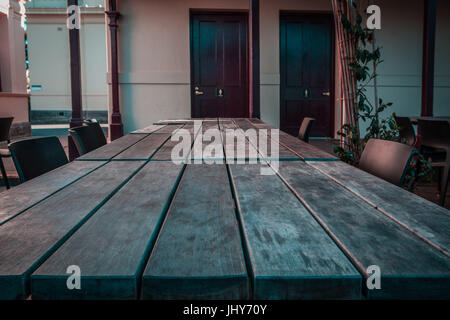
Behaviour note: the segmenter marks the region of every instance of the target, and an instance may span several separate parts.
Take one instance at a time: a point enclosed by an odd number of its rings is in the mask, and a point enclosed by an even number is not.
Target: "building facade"
[[[25,58],[24,25],[24,13],[23,4],[17,0],[0,0],[0,117],[14,117],[11,133],[12,136],[21,136],[30,134],[29,109],[26,77]]]
[[[120,107],[125,133],[150,124],[160,119],[196,116],[216,116],[224,113],[208,110],[208,106],[214,106],[214,110],[237,109],[236,116],[250,115],[252,110],[247,92],[250,73],[249,13],[251,1],[247,0],[119,0],[116,8],[120,15],[118,26],[118,49],[119,69],[118,74]],[[319,119],[315,136],[334,137],[342,122],[339,98],[339,70],[332,18],[332,5],[330,0],[259,0],[260,110],[261,119],[276,127],[289,129],[293,122],[301,123],[300,117],[311,115]],[[422,68],[424,0],[370,1],[358,1],[364,8],[373,2],[381,8],[381,30],[376,31],[377,45],[382,47],[383,62],[378,71],[378,96],[394,104],[391,110],[399,115],[418,116],[421,112]],[[450,115],[450,44],[447,40],[450,36],[450,1],[438,0],[434,78],[434,115]],[[111,74],[108,73],[109,84],[111,89]],[[108,8],[110,1],[106,0],[104,6]],[[111,46],[108,41],[109,59]]]
[[[67,18],[66,7],[67,9],[67,0],[33,0],[26,3],[26,19],[29,65],[31,118],[32,124],[41,124],[68,123],[71,116],[70,62],[69,53],[69,40],[66,22]],[[81,8],[80,47],[81,57],[82,91],[82,104],[85,118],[95,118],[107,122],[107,99],[105,22],[103,0],[87,0],[78,2]]]

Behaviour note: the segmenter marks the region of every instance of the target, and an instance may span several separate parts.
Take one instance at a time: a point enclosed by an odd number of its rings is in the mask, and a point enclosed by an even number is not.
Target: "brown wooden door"
[[[226,14],[222,13],[206,14],[191,14],[191,97],[192,108],[191,112],[193,117],[249,117],[248,62],[247,33],[247,14]]]
[[[333,80],[332,45],[333,41],[332,32],[332,16],[320,14],[298,14],[286,13],[280,15],[280,129],[297,137],[301,122],[304,117],[311,117],[316,119],[311,132],[311,136],[322,136],[329,137],[334,136],[333,131],[334,116],[333,107]]]

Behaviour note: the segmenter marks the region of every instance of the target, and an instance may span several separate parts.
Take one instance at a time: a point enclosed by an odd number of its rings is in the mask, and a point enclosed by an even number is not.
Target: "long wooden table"
[[[279,159],[271,151],[277,137],[272,127],[258,119],[219,119],[164,120],[136,131],[81,157],[69,164],[0,194],[0,299],[350,299],[450,299],[450,211],[340,161],[336,157],[279,131]],[[81,289],[68,290],[69,266],[79,266],[81,273]],[[381,289],[369,289],[370,267],[376,265],[381,270]],[[267,141],[267,151],[251,137],[252,130]],[[188,153],[179,153],[178,141],[188,140]],[[239,141],[244,144],[241,155],[235,143]],[[198,152],[209,149],[207,155]]]

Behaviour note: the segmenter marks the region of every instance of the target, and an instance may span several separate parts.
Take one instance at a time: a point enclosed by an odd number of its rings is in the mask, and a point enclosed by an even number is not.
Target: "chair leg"
[[[443,174],[441,182],[440,199],[440,205],[443,206],[445,205],[446,196],[447,186],[448,188],[449,177],[450,171],[449,173],[450,165],[448,162],[445,167],[443,169]]]
[[[0,156],[0,169],[5,185],[7,189],[10,189],[10,186],[8,178],[6,172],[3,162],[2,158]]]

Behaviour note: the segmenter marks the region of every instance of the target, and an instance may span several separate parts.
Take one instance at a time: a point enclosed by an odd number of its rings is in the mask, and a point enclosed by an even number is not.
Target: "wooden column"
[[[69,45],[70,63],[71,95],[72,113],[70,123],[70,128],[74,127],[81,126],[83,121],[82,112],[82,94],[81,71],[80,44],[79,30],[75,28],[73,29],[69,29]],[[68,140],[69,158],[71,161],[79,156],[78,152],[72,139],[69,134]],[[78,6],[78,0],[67,0],[67,6],[75,5]]]
[[[112,111],[110,127],[110,137],[111,141],[115,140],[123,135],[123,127],[121,117],[119,101],[119,92],[118,69],[118,47],[117,36],[118,20],[120,15],[117,9],[116,0],[109,0],[109,10],[105,12],[108,17],[108,21],[110,41],[110,66],[109,70],[111,75],[111,98],[109,102],[113,104],[110,108]]]
[[[424,0],[424,15],[423,38],[423,54],[422,77],[422,93],[421,116],[433,116],[433,101],[434,79],[434,67],[435,45],[436,14],[436,0]]]
[[[249,15],[250,21],[249,25],[250,43],[250,103],[250,116],[253,117],[260,118],[260,50],[259,27],[259,0],[250,0],[250,11]]]

